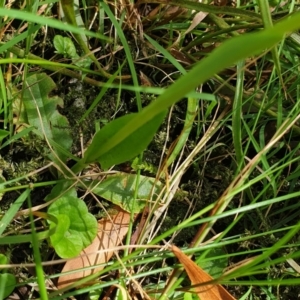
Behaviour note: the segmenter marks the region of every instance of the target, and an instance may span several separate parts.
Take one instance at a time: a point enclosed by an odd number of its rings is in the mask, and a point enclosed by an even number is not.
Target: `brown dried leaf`
[[[208,13],[204,12],[201,12],[201,11],[197,13],[194,17],[191,24],[187,30],[186,30],[185,34],[189,33],[191,31],[197,26],[200,24],[202,20],[206,17]]]
[[[126,212],[121,211],[109,218],[101,219],[98,223],[98,233],[92,244],[82,251],[80,256],[70,260],[66,263],[62,271],[63,272],[78,270],[78,272],[60,276],[57,285],[59,289],[63,288],[83,278],[102,270],[105,267],[100,267],[84,271],[78,269],[99,264],[108,262],[114,253],[113,250],[108,252],[96,253],[98,251],[102,249],[108,249],[113,248],[121,244],[124,237],[127,233],[130,220],[130,214]]]
[[[214,279],[203,270],[194,262],[177,247],[172,245],[172,251],[177,258],[183,266],[188,275],[188,276],[194,286],[195,285],[211,281]],[[200,286],[193,288],[196,292],[200,299],[211,300],[236,300],[233,296],[229,294],[227,290],[218,284],[208,284],[206,285]]]

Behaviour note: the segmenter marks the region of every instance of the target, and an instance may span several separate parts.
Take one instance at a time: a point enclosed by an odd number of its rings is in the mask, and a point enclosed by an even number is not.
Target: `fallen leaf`
[[[103,269],[103,266],[87,270],[79,270],[86,267],[93,266],[99,264],[106,263],[110,260],[114,253],[114,250],[110,251],[98,253],[96,252],[102,249],[111,249],[121,244],[124,237],[127,233],[130,220],[130,214],[126,212],[120,211],[115,215],[98,221],[98,233],[91,245],[84,249],[78,257],[67,261],[61,273],[77,270],[79,271],[65,275],[59,276],[57,287],[60,289],[65,287],[81,279],[97,272]]]
[[[172,251],[177,258],[183,266],[188,275],[189,279],[190,279],[192,284],[196,285],[211,281],[214,279],[203,270],[194,262],[177,247],[172,245]],[[200,299],[207,300],[236,300],[233,296],[229,294],[227,290],[218,284],[209,284],[205,285],[194,287],[195,292],[196,292]]]
[[[191,24],[184,34],[186,34],[193,30],[194,28],[200,24],[202,20],[206,17],[208,13],[204,12],[201,12],[201,11],[197,13],[196,14],[193,19]]]

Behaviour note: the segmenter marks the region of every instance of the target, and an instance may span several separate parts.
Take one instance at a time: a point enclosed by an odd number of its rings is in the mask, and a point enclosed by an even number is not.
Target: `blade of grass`
[[[26,21],[42,25],[46,25],[50,27],[58,29],[64,31],[68,31],[77,34],[85,34],[85,35],[105,40],[105,41],[110,42],[110,39],[105,36],[98,34],[100,33],[96,33],[68,24],[66,24],[60,21],[54,19],[46,18],[43,16],[39,16],[35,14],[29,12],[17,10],[12,9],[0,8],[0,16],[7,17],[14,19],[26,20]]]
[[[30,234],[26,235],[22,234],[23,235],[18,235],[10,236],[0,237],[0,245],[14,244],[27,243],[31,242],[32,240],[32,235]],[[48,238],[55,232],[55,227],[53,231],[53,229],[37,233],[36,234],[38,240],[44,240]]]
[[[272,17],[271,16],[269,2],[264,0],[260,0],[258,1],[261,13],[264,26],[266,29],[269,28],[273,27]],[[281,66],[280,62],[279,53],[277,47],[273,47],[271,50],[272,57],[274,62],[275,68],[276,71],[283,89],[285,92],[285,98],[287,98],[285,87],[282,76],[281,71]],[[278,124],[279,127],[282,124]]]
[[[172,150],[170,154],[167,159],[166,166],[169,167],[174,161],[178,156],[180,152],[184,146],[187,140],[193,125],[194,120],[197,112],[198,106],[198,99],[192,97],[188,97],[186,114],[184,124],[184,128],[183,128],[174,148]],[[146,34],[144,34],[147,40],[168,60],[183,74],[186,74],[187,72],[177,60],[165,49],[149,36]]]
[[[233,181],[227,189],[222,195],[219,199],[215,207],[211,213],[211,215],[215,215],[223,212],[226,207],[233,196],[231,193],[232,191],[236,191],[237,187],[241,186],[245,187],[244,183],[247,181],[249,175],[257,164],[261,161],[261,159],[270,149],[283,135],[292,125],[294,123],[300,118],[300,114],[297,114],[296,117],[289,119],[278,129],[273,138],[250,162],[246,165],[239,175]],[[208,232],[209,228],[211,228],[212,223],[208,224],[205,224],[193,240],[192,245],[196,245],[203,240],[204,236],[206,236]]]
[[[218,215],[223,212],[230,202],[233,197],[231,193],[232,191],[237,192],[237,188],[242,186],[244,188],[250,174],[254,168],[260,161],[263,156],[278,139],[283,135],[284,131],[288,130],[300,117],[298,114],[296,118],[292,118],[292,122],[287,119],[286,124],[282,125],[274,136],[274,139],[269,142],[244,168],[240,173],[233,181],[230,185],[218,200],[213,210],[211,211],[210,216],[216,216],[218,220]],[[167,295],[174,290],[174,287],[178,286],[182,282],[183,278],[181,276],[182,272],[182,268],[175,268],[162,294],[161,295],[160,300],[166,299]],[[204,239],[212,228],[212,225],[216,222],[211,221],[206,223],[201,226],[190,245],[191,248],[200,244]]]
[[[259,267],[258,263],[269,259],[274,253],[278,251],[279,248],[287,244],[289,240],[299,232],[300,228],[300,222],[299,222],[293,226],[288,233],[287,233],[276,243],[262,254],[249,263],[245,266],[240,267],[239,269],[231,273],[230,272],[228,277],[233,278],[234,278],[240,275],[238,274],[244,274],[241,276],[244,276],[246,270],[250,272],[255,271],[253,270],[261,269],[261,267],[265,267],[266,263],[260,266]]]
[[[18,198],[10,207],[3,217],[1,218],[0,225],[0,236],[1,236],[14,217],[22,205],[29,195],[30,193],[30,189],[26,189]]]
[[[103,144],[98,153],[99,157],[115,148],[136,130],[149,122],[158,114],[164,111],[173,104],[180,100],[187,93],[225,68],[249,56],[257,53],[273,46],[283,38],[286,32],[297,29],[300,25],[300,14],[297,13],[285,20],[278,23],[272,28],[256,33],[246,34],[229,40],[225,42],[219,47],[214,50],[209,56],[202,60],[187,74],[180,78],[160,96],[153,102],[139,113],[121,129],[114,134],[107,142]],[[74,170],[80,167],[75,165]],[[235,49],[239,49],[238,53]]]
[[[139,85],[138,78],[132,56],[131,51],[126,38],[120,24],[119,23],[116,19],[114,15],[111,11],[110,8],[107,3],[101,1],[101,5],[108,16],[110,20],[114,26],[118,34],[118,36],[124,48],[125,53],[128,64],[131,74],[133,82],[134,87],[138,87]],[[141,96],[139,92],[135,91],[136,100],[138,111],[142,110],[142,105]]]
[[[244,87],[243,89],[244,77],[244,68],[245,64],[243,60],[237,63],[237,75],[236,90],[233,102],[232,113],[232,127],[233,141],[237,163],[236,175],[243,167],[244,163],[244,157],[242,147],[242,132],[241,134],[242,124],[241,120],[242,116],[242,110],[243,102],[242,104],[243,97],[243,93]]]
[[[31,242],[33,250],[33,254],[35,264],[35,268],[37,277],[37,281],[39,289],[39,292],[41,299],[46,300],[48,299],[47,291],[45,282],[45,278],[42,264],[41,263],[42,261],[39,246],[39,239],[36,232],[32,213],[29,214],[31,228],[31,232],[32,240]],[[32,206],[31,203],[30,193],[27,198],[28,200],[28,206],[30,210]]]
[[[260,21],[261,19],[259,15],[251,11],[240,9],[233,8],[229,6],[216,6],[208,4],[205,4],[187,0],[168,0],[167,4],[170,5],[182,7],[187,8],[192,10],[201,11],[214,14],[223,14],[235,16],[242,16],[255,19],[255,21],[259,20]],[[143,1],[139,1],[139,3],[155,3],[166,4],[166,2],[162,0],[141,0]]]
[[[1,88],[0,94],[1,92],[0,99],[0,109],[1,113],[3,110],[4,118],[3,125],[3,129],[7,129],[8,117],[8,106],[6,88],[4,77],[3,76],[2,67],[1,65],[0,72],[0,90]]]
[[[109,78],[107,82],[107,86],[103,87],[98,95],[80,119],[79,121],[79,125],[83,120],[85,120],[87,117],[98,104],[101,100],[107,91],[109,87],[114,81],[116,79],[117,75],[121,69],[123,65],[123,63],[118,70]]]

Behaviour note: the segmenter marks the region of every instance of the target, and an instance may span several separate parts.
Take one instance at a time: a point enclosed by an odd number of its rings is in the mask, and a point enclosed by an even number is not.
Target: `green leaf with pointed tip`
[[[159,194],[163,187],[162,183],[154,178],[140,175],[139,180],[138,188],[136,186],[136,180],[139,178],[134,174],[120,173],[114,175],[108,176],[103,180],[99,184],[99,181],[85,182],[85,185],[88,186],[88,190],[90,190],[95,194],[119,206],[124,210],[129,212],[140,213],[145,207],[148,201],[155,201],[155,197],[151,198],[151,194],[155,196]],[[136,188],[138,189],[137,196],[136,200],[133,202],[134,195]]]
[[[98,144],[98,158],[104,155],[108,156],[111,151],[115,151],[116,147],[133,135],[135,131],[146,126],[158,115],[183,98],[190,92],[198,86],[205,82],[224,69],[233,65],[237,62],[250,56],[267,50],[274,46],[283,39],[285,34],[297,30],[300,26],[300,13],[296,13],[276,23],[274,27],[254,33],[245,34],[229,39],[209,54],[206,58],[202,59],[186,74],[181,77],[153,102],[139,113],[134,115],[124,126],[115,131],[111,131],[112,135],[109,139],[103,139],[103,144]],[[105,9],[110,9],[104,1],[103,5]]]
[[[147,147],[163,119],[168,108],[183,98],[194,89],[224,69],[247,57],[261,52],[274,46],[283,39],[285,34],[300,28],[300,13],[296,13],[284,20],[277,23],[274,27],[254,33],[242,35],[228,40],[218,47],[210,54],[193,67],[189,72],[180,78],[153,102],[139,113],[128,115],[115,120],[107,125],[95,135],[91,145],[87,149],[84,159],[80,163],[75,170],[77,172],[83,168],[85,164],[99,161],[104,169],[133,158]],[[109,10],[108,4],[103,3],[104,9]]]
[[[93,215],[89,213],[86,204],[80,199],[69,196],[58,198],[49,208],[48,213],[54,216],[58,219],[58,224],[56,224],[50,220],[47,221],[50,223],[50,228],[56,228],[55,234],[51,235],[50,240],[58,255],[63,258],[70,258],[79,255],[82,250],[92,243],[92,242],[96,236],[98,227],[97,221]]]
[[[85,153],[84,159],[86,163],[91,163],[97,161],[99,161],[103,169],[107,169],[113,165],[124,162],[133,158],[146,149],[162,122],[166,114],[165,111],[152,118],[147,124],[137,127],[133,124],[131,130],[132,133],[123,140],[111,147],[111,149],[107,152],[102,153],[99,156],[99,151],[101,151],[101,146],[104,144],[109,144],[111,137],[122,128],[136,117],[137,113],[129,114],[114,120],[108,124],[102,129],[96,133],[91,144]]]

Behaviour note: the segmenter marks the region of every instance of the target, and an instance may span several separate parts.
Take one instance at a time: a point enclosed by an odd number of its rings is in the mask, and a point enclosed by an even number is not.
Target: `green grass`
[[[148,295],[154,299],[183,299],[191,284],[167,245],[175,243],[238,299],[296,299],[299,292],[299,196],[299,137],[300,133],[299,78],[299,14],[293,14],[299,7],[299,1],[236,1],[236,5],[218,6],[188,1],[168,1],[178,10],[173,10],[159,1],[136,1],[136,5],[129,4],[84,1],[79,12],[66,2],[63,10],[69,25],[57,17],[58,3],[29,1],[22,10],[15,2],[11,8],[0,6],[2,41],[0,47],[0,99],[1,127],[0,164],[1,226],[0,249],[10,262],[0,268],[14,275],[18,281],[14,292],[27,290],[29,299],[102,299],[111,288],[113,299],[130,299],[134,293]],[[47,215],[48,207],[63,196],[83,199],[87,209],[96,218],[114,214],[113,202],[132,214],[127,236],[101,271],[77,281],[70,286],[57,290],[53,288],[61,274],[63,260],[57,254],[49,240],[62,228],[58,217]],[[72,58],[55,53],[53,40],[58,35],[69,37],[77,48]],[[209,14],[187,34],[186,32],[198,10]],[[88,58],[94,62],[89,70],[80,67],[80,62]],[[144,213],[139,222],[133,222],[135,213]],[[38,285],[38,290],[31,289],[30,284]],[[55,220],[51,229],[47,222]],[[38,13],[43,4],[45,9]]]

